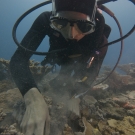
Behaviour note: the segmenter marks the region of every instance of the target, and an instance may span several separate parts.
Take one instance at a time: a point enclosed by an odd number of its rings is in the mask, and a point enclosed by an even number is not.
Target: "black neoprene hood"
[[[96,0],[55,0],[55,4],[56,12],[61,11],[74,11],[83,13],[90,16],[90,17],[92,16],[95,5]]]

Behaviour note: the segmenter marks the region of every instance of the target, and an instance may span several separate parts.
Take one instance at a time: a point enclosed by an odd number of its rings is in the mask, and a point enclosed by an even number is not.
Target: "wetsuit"
[[[57,55],[57,60],[56,57],[49,56],[53,59],[55,59],[56,63],[62,66],[61,71],[61,73],[65,73],[64,72],[69,74],[66,69],[67,66],[70,65],[69,67],[72,67],[69,71],[74,69],[75,73],[74,77],[75,76],[81,75],[82,77],[85,75],[85,71],[89,78],[92,78],[92,80],[96,77],[98,73],[107,50],[107,47],[101,48],[103,49],[97,50],[100,52],[98,56],[95,57],[93,64],[89,69],[85,70],[87,65],[88,64],[86,64],[88,60],[93,53],[95,47],[95,43],[96,39],[95,33],[84,36],[81,40],[77,41],[66,41],[62,35],[61,34],[50,27],[50,18],[51,12],[42,12],[44,13],[40,14],[34,22],[32,26],[25,36],[21,42],[21,45],[31,50],[36,51],[36,50],[42,41],[45,37],[47,34],[49,37],[50,47],[49,51],[66,48],[68,47],[68,49],[66,52],[62,52],[58,54]],[[18,48],[12,57],[10,63],[10,70],[13,78],[20,91],[23,95],[30,89],[37,86],[29,68],[29,60],[32,55],[33,54],[19,47]],[[102,41],[100,44],[101,46],[106,43],[107,43],[107,39],[110,33],[110,29],[107,31],[104,30],[104,34],[101,35],[102,39]],[[76,62],[76,58],[72,57],[73,56],[77,54],[79,54],[79,57],[77,57],[77,64]],[[91,70],[93,75],[89,74]]]

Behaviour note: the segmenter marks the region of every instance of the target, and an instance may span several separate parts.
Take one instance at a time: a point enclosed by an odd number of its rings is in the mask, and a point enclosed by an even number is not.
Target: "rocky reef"
[[[114,71],[110,77],[104,82],[98,85],[93,86],[87,93],[80,97],[78,104],[78,106],[73,109],[75,110],[79,108],[80,111],[78,116],[74,111],[68,109],[68,102],[72,99],[76,100],[75,97],[70,97],[70,92],[71,87],[63,85],[59,88],[55,86],[50,85],[49,81],[53,80],[57,75],[52,73],[50,73],[51,67],[44,67],[40,66],[40,63],[34,61],[30,61],[30,69],[38,85],[40,86],[42,94],[48,106],[51,118],[51,131],[50,135],[135,135],[135,78],[134,74],[135,70],[135,64],[131,63],[123,65],[119,65],[116,71]],[[7,77],[10,76],[10,72],[6,72],[5,77],[0,80],[0,135],[23,135],[20,131],[19,126],[23,117],[25,110],[25,105],[22,97],[18,89],[15,85],[11,77]],[[111,69],[110,67],[104,66],[96,81],[96,83],[101,81],[107,76]],[[4,72],[9,70],[8,66],[9,62],[2,60],[2,67],[0,71]]]

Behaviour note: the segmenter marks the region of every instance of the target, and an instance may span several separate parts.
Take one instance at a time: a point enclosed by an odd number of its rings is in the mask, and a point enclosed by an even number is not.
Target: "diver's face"
[[[62,28],[60,31],[60,32],[66,40],[73,39],[77,40],[78,41],[84,37],[85,36],[78,28],[76,23],[72,23],[72,26],[71,23],[69,23],[65,26],[67,27]],[[62,11],[57,13],[59,17],[65,18],[69,20],[70,21],[83,20],[87,20],[88,16],[88,15],[83,14],[83,13],[71,11]]]
[[[82,34],[77,28],[75,23],[74,26],[70,26],[70,24],[69,24],[64,28],[60,31],[60,32],[66,40],[70,40],[68,39],[72,40],[70,39],[76,39],[78,41],[84,37],[86,35]]]

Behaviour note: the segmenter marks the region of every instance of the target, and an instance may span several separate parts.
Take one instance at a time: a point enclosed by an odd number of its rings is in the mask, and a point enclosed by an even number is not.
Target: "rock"
[[[64,103],[59,103],[56,105],[56,109],[62,109],[64,107]]]
[[[105,112],[100,109],[99,108],[97,105],[97,109],[95,113],[95,114],[98,119],[100,119],[104,120],[104,115],[105,117],[106,113],[103,113]]]
[[[110,135],[120,135],[120,133],[118,132],[112,132],[112,134]]]
[[[62,128],[61,129],[57,120],[51,120],[50,131],[51,129],[50,135],[64,135],[62,134],[64,126],[64,124]],[[62,123],[63,125],[63,122]]]
[[[68,124],[65,124],[64,131],[63,130],[63,135],[74,135],[72,130],[71,127],[68,126]]]
[[[84,133],[80,132],[75,132],[75,135],[86,135]]]
[[[134,79],[135,77],[135,70],[131,70],[129,71],[129,75],[131,75]],[[135,69],[135,68],[134,67],[134,69]]]
[[[105,121],[100,120],[98,124],[98,127],[101,132],[103,132],[106,128],[107,122]]]
[[[70,114],[70,119],[75,120],[75,119],[80,117],[80,108],[79,107],[80,103],[80,99],[78,98],[73,98],[75,97],[71,98],[68,102],[68,110]]]
[[[112,118],[118,120],[122,120],[123,118],[124,117],[115,112],[108,112],[110,113],[106,113],[106,117],[108,118]]]
[[[120,108],[120,107],[115,105],[115,107],[112,101],[112,104],[110,100],[109,102],[104,105],[105,106],[100,106],[100,108],[102,108],[103,113],[100,114],[103,114],[104,117],[109,118],[110,118],[118,120],[122,120],[126,114],[126,110],[122,108]]]
[[[97,100],[92,96],[86,95],[83,97],[83,101],[86,106],[93,105],[91,104],[96,104],[97,102]]]
[[[23,98],[20,92],[16,87],[15,89],[11,89],[6,92],[4,92],[0,93],[0,105],[2,109],[3,107],[3,111],[6,113],[12,112],[14,104],[21,99],[23,99]]]
[[[23,133],[19,132],[18,131],[16,128],[16,123],[13,124],[8,127],[4,127],[2,132],[0,132],[0,135],[25,135]],[[0,129],[1,129],[1,128],[0,127]]]
[[[102,135],[98,129],[94,129],[94,135]]]
[[[111,119],[107,121],[110,127],[115,128],[117,124],[117,120],[113,119]]]
[[[0,93],[5,92],[10,89],[11,89],[15,88],[15,84],[10,80],[3,80],[1,81],[0,82]]]
[[[93,129],[93,128],[90,123],[89,124],[84,116],[82,119],[85,129],[84,132],[85,135],[93,135],[94,130]]]
[[[43,96],[45,101],[47,104],[48,105],[52,105],[52,98],[47,96]]]
[[[93,127],[97,127],[98,125],[98,121],[100,120],[92,119],[92,118],[89,120],[88,121]]]
[[[102,135],[99,131],[98,129],[94,129],[90,123],[88,122],[87,121],[85,117],[82,118],[82,119],[85,129],[83,133],[85,134],[83,135]]]
[[[106,90],[110,87],[109,86],[108,84],[104,84],[100,83],[102,84],[97,85],[92,88],[94,90]]]
[[[110,95],[111,97],[110,92],[109,90],[90,90],[92,91],[88,92],[89,95],[93,96],[96,100],[105,99],[109,97]]]
[[[124,133],[124,135],[134,135],[135,133],[135,124],[134,126],[135,121],[134,123],[135,119],[133,117],[127,116],[128,117],[123,117],[125,118],[121,121],[112,119],[108,120],[108,123],[110,127],[114,128],[118,131]]]
[[[120,65],[116,66],[125,72],[129,75],[131,75],[134,79],[135,77],[135,64],[134,63],[130,63],[128,64]]]
[[[82,121],[84,126],[84,131],[82,132],[75,132],[75,135],[102,135],[97,133],[101,133],[96,130],[96,128],[95,130],[89,122],[88,123],[85,117],[82,117]]]
[[[89,109],[87,107],[81,110],[81,115],[85,117],[86,118],[88,118],[90,115]]]
[[[131,83],[132,77],[129,75],[120,75],[121,81],[121,82],[123,85],[127,85]]]
[[[133,110],[127,110],[127,114],[130,116],[131,116],[135,117],[135,109],[131,109]]]
[[[102,105],[106,105],[107,101],[103,99],[97,101]]]
[[[133,63],[128,63],[130,64],[122,64],[117,66],[117,67],[128,74],[129,74],[129,72],[133,66],[132,67]]]
[[[133,91],[132,91],[128,93],[128,97],[131,99],[135,99],[135,90]]]
[[[0,108],[0,122],[5,118],[6,114],[6,113],[3,112],[3,108]]]

